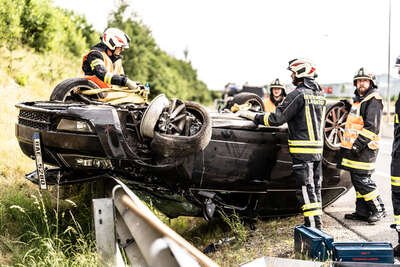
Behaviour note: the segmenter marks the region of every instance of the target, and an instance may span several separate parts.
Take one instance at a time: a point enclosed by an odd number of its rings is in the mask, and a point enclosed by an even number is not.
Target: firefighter
[[[275,79],[270,85],[270,93],[268,98],[267,99],[265,104],[265,108],[266,112],[275,112],[276,108],[283,100],[286,95],[285,89],[284,85],[280,84],[280,83],[279,79]]]
[[[89,78],[102,88],[107,88],[112,86],[110,85],[125,86],[131,89],[139,88],[144,91],[144,86],[137,82],[131,80],[126,77],[122,66],[122,58],[121,54],[125,48],[129,48],[130,38],[122,31],[116,28],[107,28],[100,38],[100,42],[92,47],[90,51],[83,57],[82,68],[85,75],[90,76]]]
[[[375,168],[375,163],[379,147],[379,137],[380,125],[383,108],[382,99],[377,90],[377,86],[375,80],[375,76],[365,71],[364,68],[360,68],[358,72],[354,75],[353,83],[356,88],[350,111],[345,124],[345,129],[341,143],[340,155],[338,163],[339,168],[350,171],[351,180],[356,192],[356,208],[354,213],[344,215],[345,219],[366,221],[370,224],[378,221],[385,216],[385,210],[384,205],[377,190],[377,187],[371,176]]]
[[[274,113],[267,112],[263,114],[259,114],[243,110],[239,111],[239,116],[252,120],[257,124],[262,124],[268,126],[276,126],[281,125],[287,122],[288,126],[288,144],[293,163],[292,167],[297,186],[296,195],[300,203],[303,212],[305,225],[320,228],[322,227],[321,214],[322,216],[321,195],[321,191],[322,175],[321,164],[323,148],[323,119],[326,109],[326,101],[322,93],[321,88],[315,81],[316,76],[316,69],[312,63],[307,60],[301,59],[290,60],[288,69],[292,72],[292,81],[296,88],[288,94],[281,104],[277,107]]]
[[[400,129],[399,125],[400,107],[400,93],[398,98],[395,104],[394,131],[394,136],[392,149],[391,172],[391,179],[392,201],[394,213],[394,224],[391,225],[391,227],[396,229],[399,238],[398,245],[394,249],[394,254],[396,257],[400,257]],[[400,55],[396,60],[396,65],[400,76]]]

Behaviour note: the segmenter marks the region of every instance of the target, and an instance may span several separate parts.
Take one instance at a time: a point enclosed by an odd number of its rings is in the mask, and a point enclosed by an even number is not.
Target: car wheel
[[[169,113],[185,114],[182,118],[182,122],[178,122],[175,126],[170,127],[170,124],[164,128],[166,120],[162,118],[167,114],[162,114],[154,132],[154,136],[151,143],[152,150],[159,156],[176,158],[185,157],[204,149],[208,144],[211,138],[212,131],[211,122],[211,118],[207,110],[202,105],[188,101],[183,103],[178,101],[175,106],[173,100],[170,107]],[[183,124],[182,130],[178,129]],[[181,115],[176,115],[176,118]]]
[[[257,94],[244,92],[245,93],[240,93],[234,96],[232,100],[228,102],[226,108],[229,109],[235,104],[237,104],[241,105],[246,103],[250,103],[252,105],[251,106],[250,110],[258,112],[260,112],[264,111],[264,104],[263,99],[259,96]]]
[[[80,91],[78,90],[93,89],[99,88],[96,84],[91,81],[84,78],[71,78],[66,80],[65,80],[60,83],[54,88],[50,97],[51,102],[52,101],[56,100],[64,102],[75,101],[79,100],[78,99],[74,94],[74,93]]]
[[[325,117],[324,138],[325,144],[329,149],[335,151],[340,149],[340,144],[343,137],[344,130],[346,121],[348,114],[348,110],[346,110],[345,105],[341,102],[339,102],[329,107]]]

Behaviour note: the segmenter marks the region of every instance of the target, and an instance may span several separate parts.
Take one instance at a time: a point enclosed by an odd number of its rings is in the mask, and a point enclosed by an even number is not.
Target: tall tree
[[[160,93],[164,93],[171,97],[176,97],[184,99],[205,102],[211,102],[211,95],[205,83],[199,80],[197,76],[197,72],[188,61],[176,59],[160,49],[157,45],[150,31],[133,12],[129,13],[128,9],[129,5],[126,2],[122,1],[115,12],[110,15],[108,26],[118,28],[122,30],[130,36],[132,41],[129,49],[124,52],[124,67],[127,75],[132,78],[144,82],[149,82],[153,96]]]

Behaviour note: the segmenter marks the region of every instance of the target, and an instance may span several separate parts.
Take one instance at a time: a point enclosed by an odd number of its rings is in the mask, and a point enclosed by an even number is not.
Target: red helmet
[[[110,50],[116,50],[114,49],[118,47],[125,48],[129,48],[130,39],[128,35],[127,35],[122,31],[116,28],[109,28],[105,30],[101,39],[101,42],[105,44]]]
[[[317,76],[316,69],[314,65],[314,64],[307,60],[303,59],[294,59],[290,61],[289,62],[288,70],[292,71],[294,73],[296,78],[316,78]]]

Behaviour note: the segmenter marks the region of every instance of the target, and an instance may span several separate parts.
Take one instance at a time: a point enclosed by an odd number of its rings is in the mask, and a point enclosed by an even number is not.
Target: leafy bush
[[[19,44],[21,36],[23,29],[20,24],[21,17],[23,10],[24,4],[24,0],[18,0],[12,1],[4,0],[0,0],[0,45],[5,45],[8,49],[13,50]]]
[[[68,11],[53,7],[50,0],[20,0],[12,1],[0,0],[0,45],[3,45],[12,50],[21,43],[29,46],[40,52],[52,51],[67,52],[75,56],[81,56],[98,35],[94,30],[92,26],[87,23],[85,18]]]
[[[51,0],[20,0],[12,1],[0,0],[0,45],[6,46],[11,52],[20,44],[26,45],[41,53],[57,52],[65,56],[70,55],[80,62],[83,54],[87,53],[88,49],[99,41],[99,34],[87,23],[85,18],[69,11],[53,7]],[[158,47],[148,28],[133,14],[126,14],[127,5],[123,1],[120,7],[110,17],[109,26],[119,28],[126,32],[132,39],[131,47],[124,52],[124,68],[126,73],[130,78],[143,82],[149,82],[152,96],[164,93],[170,97],[176,97],[187,100],[192,100],[204,103],[210,103],[212,99],[206,85],[198,79],[196,70],[192,66],[190,62],[172,57]],[[9,60],[10,69],[15,65],[10,55]],[[24,79],[18,79],[18,83],[22,85],[26,84]],[[50,73],[53,81],[59,75]]]

